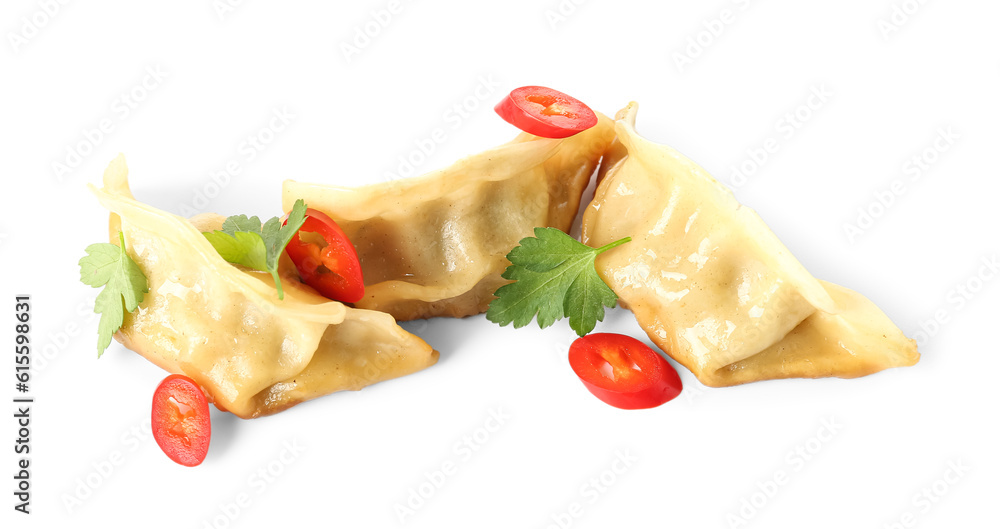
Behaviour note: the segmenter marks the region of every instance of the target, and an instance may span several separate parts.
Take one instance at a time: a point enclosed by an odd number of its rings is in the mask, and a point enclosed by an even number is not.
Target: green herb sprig
[[[79,260],[82,282],[92,287],[103,289],[96,298],[94,311],[101,315],[98,326],[98,357],[100,358],[110,343],[113,336],[123,325],[125,311],[130,312],[134,311],[142,301],[145,293],[149,291],[146,277],[138,265],[125,250],[124,234],[119,230],[119,245],[108,243],[95,243],[86,248],[87,255]]]
[[[262,223],[257,216],[249,217],[245,215],[230,216],[224,222],[221,230],[203,233],[205,237],[226,261],[271,274],[276,286],[279,299],[283,299],[283,291],[277,268],[280,255],[295,234],[302,226],[305,220],[306,204],[300,199],[295,202],[283,227],[279,217],[274,217]]]
[[[577,241],[565,233],[555,228],[535,228],[533,237],[525,237],[506,257],[511,263],[501,277],[515,281],[497,289],[495,296],[487,311],[487,319],[502,326],[512,323],[516,329],[526,326],[536,315],[539,328],[548,327],[561,318],[568,317],[570,327],[581,337],[594,330],[597,321],[603,321],[605,307],[615,307],[617,296],[598,274],[594,265],[597,255],[632,240],[627,237],[598,248],[591,248]]]

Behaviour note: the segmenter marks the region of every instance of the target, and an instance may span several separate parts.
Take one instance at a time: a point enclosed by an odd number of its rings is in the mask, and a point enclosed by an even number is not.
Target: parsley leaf
[[[230,216],[224,222],[221,230],[207,232],[203,234],[226,261],[271,274],[277,288],[279,299],[283,299],[283,291],[277,268],[280,255],[295,234],[299,231],[305,220],[306,205],[300,198],[295,203],[284,226],[278,217],[273,217],[262,224],[258,216],[248,217],[244,215]]]
[[[539,328],[548,327],[561,318],[568,317],[570,326],[580,337],[589,333],[604,316],[604,307],[614,307],[618,297],[598,275],[595,266],[595,258],[602,252],[630,241],[629,236],[597,249],[588,247],[556,228],[535,228],[533,237],[525,237],[506,257],[511,263],[501,277],[516,281],[500,287],[495,293],[496,298],[487,309],[487,319],[502,326],[513,323],[515,328],[525,327],[536,315]]]
[[[119,231],[119,245],[108,243],[92,244],[86,248],[87,255],[79,260],[82,282],[96,288],[104,287],[96,299],[94,312],[102,315],[99,322],[98,355],[99,359],[110,344],[113,334],[119,330],[123,324],[125,311],[133,312],[148,291],[147,279],[139,267],[126,252],[123,233]]]

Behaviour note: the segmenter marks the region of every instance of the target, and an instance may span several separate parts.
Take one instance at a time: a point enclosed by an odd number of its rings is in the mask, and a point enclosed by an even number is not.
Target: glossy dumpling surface
[[[597,247],[629,235],[634,240],[598,256],[597,271],[635,315],[652,340],[709,385],[723,386],[770,378],[836,376],[858,376],[889,367],[913,364],[918,357],[915,347],[883,313],[858,293],[819,281],[809,274],[753,210],[738,203],[732,193],[696,164],[669,146],[655,144],[636,134],[634,127],[637,105],[632,103],[618,114],[615,141],[602,163],[600,184],[584,216],[583,242]],[[788,346],[795,341],[794,355]]]
[[[201,215],[190,221],[136,201],[130,193],[124,159],[120,156],[105,170],[103,190],[93,189],[102,204],[111,211],[112,241],[117,242],[118,229],[123,231],[127,250],[146,275],[150,289],[136,311],[127,315],[116,339],[169,372],[186,374],[198,382],[217,406],[246,419],[277,412],[303,401],[340,390],[355,390],[376,382],[409,374],[434,364],[439,354],[421,339],[401,329],[388,314],[351,308],[323,297],[297,282],[293,266],[285,257],[280,268],[286,298],[279,301],[270,275],[242,269],[224,261],[200,232],[220,228],[223,218],[217,215]]]
[[[298,198],[336,220],[357,248],[366,284],[365,296],[355,306],[388,312],[399,320],[446,316],[460,317],[485,312],[495,290],[507,281],[499,277],[508,264],[505,256],[523,237],[530,236],[534,227],[545,226],[569,230],[579,208],[580,199],[603,153],[614,138],[613,121],[600,114],[597,126],[564,140],[544,139],[523,133],[508,144],[458,161],[450,167],[420,177],[355,188],[285,181],[282,204],[287,211]]]

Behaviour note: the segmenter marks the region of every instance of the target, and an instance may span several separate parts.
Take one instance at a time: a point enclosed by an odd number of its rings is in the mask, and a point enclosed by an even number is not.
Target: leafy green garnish
[[[147,279],[139,267],[126,252],[123,233],[119,231],[119,245],[108,243],[95,243],[86,248],[87,255],[79,260],[82,282],[96,288],[104,287],[96,299],[94,312],[102,315],[99,322],[98,355],[99,359],[110,344],[113,334],[119,330],[123,323],[125,311],[133,312],[148,291]]]
[[[561,318],[568,317],[570,326],[580,337],[589,333],[604,316],[604,307],[614,307],[618,297],[598,275],[595,266],[595,259],[600,253],[632,240],[627,237],[595,249],[582,244],[560,230],[553,228],[535,228],[533,237],[525,237],[506,257],[512,263],[501,276],[516,282],[499,287],[495,293],[496,299],[489,305],[487,319],[502,326],[513,323],[515,328],[525,327],[536,315],[539,328],[548,327]]]
[[[303,200],[299,199],[295,203],[289,214],[287,222],[282,227],[279,217],[273,217],[262,224],[258,216],[248,217],[244,215],[230,216],[224,221],[221,231],[205,232],[204,236],[226,261],[271,274],[276,286],[279,299],[283,299],[283,291],[277,268],[280,255],[295,234],[304,223],[306,206]]]

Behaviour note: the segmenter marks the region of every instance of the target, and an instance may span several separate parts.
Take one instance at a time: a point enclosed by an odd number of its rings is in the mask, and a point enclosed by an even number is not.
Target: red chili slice
[[[355,248],[347,236],[334,220],[322,212],[310,208],[305,211],[305,222],[286,247],[287,252],[297,268],[302,281],[316,289],[321,294],[331,299],[347,303],[358,302],[364,296],[364,285],[361,266]]]
[[[569,349],[569,360],[572,368],[590,392],[609,405],[624,409],[640,409],[656,407],[676,397],[682,391],[682,383],[676,371],[662,356],[640,341],[625,335],[608,333],[595,333],[575,340]]]
[[[537,86],[526,86],[515,89],[495,107],[495,111],[505,120],[527,133],[546,138],[566,138],[597,125],[598,119],[595,113],[585,104],[569,95],[549,88]]]
[[[154,393],[152,406],[151,425],[154,438],[163,451],[172,460],[184,466],[197,466],[206,458],[211,436],[211,423],[207,400],[199,385],[188,376],[174,374],[167,377],[159,384]]]

